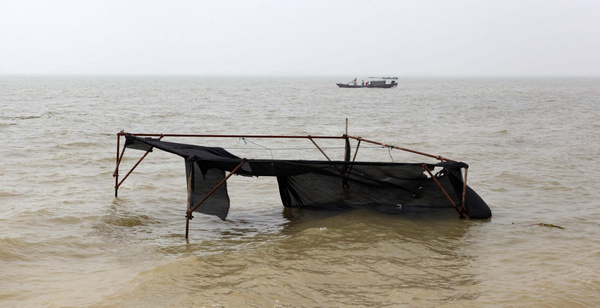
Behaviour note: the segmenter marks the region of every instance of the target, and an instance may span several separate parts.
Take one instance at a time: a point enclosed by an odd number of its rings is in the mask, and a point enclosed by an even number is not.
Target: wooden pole
[[[461,205],[461,209],[464,214],[466,211],[465,199],[467,186],[467,179],[468,171],[468,167],[465,167],[464,172],[463,188]]]
[[[349,121],[348,123],[348,118],[345,119],[345,125],[346,123],[345,128],[345,135],[348,135],[348,125]]]

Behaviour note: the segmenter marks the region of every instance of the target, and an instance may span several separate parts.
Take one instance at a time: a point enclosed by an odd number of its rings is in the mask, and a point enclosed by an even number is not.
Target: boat
[[[159,134],[129,133],[122,131],[117,134],[117,152],[115,176],[115,198],[118,194],[118,188],[146,156],[156,148],[184,158],[188,196],[186,215],[186,239],[188,235],[189,222],[195,213],[214,215],[225,221],[230,208],[226,182],[233,175],[252,177],[275,177],[282,204],[285,208],[322,209],[327,210],[365,208],[376,209],[386,213],[393,212],[401,213],[413,209],[455,209],[460,218],[487,219],[493,214],[487,204],[467,183],[468,164],[443,157],[345,134],[337,136],[226,135]],[[245,141],[267,139],[291,140],[311,144],[322,153],[324,159],[302,159],[248,158],[236,155],[222,147],[164,141],[163,138],[181,138],[206,138],[212,141],[235,138]],[[390,162],[356,160],[363,143],[378,149],[397,150],[418,155],[424,159],[416,162]],[[119,167],[126,149],[147,151],[123,178],[119,181]],[[330,149],[318,145],[317,141],[324,143],[336,142],[341,142],[338,153],[343,155],[343,159],[334,160],[324,151]],[[302,154],[306,148],[293,148],[294,153]],[[121,152],[121,137],[126,139]],[[435,162],[424,162],[427,158]]]
[[[389,88],[396,87],[398,84],[396,80],[399,79],[396,77],[369,77],[370,81],[358,83],[356,78],[352,81],[348,83],[336,83],[338,87],[343,88]],[[392,79],[391,83],[387,83],[388,79]]]

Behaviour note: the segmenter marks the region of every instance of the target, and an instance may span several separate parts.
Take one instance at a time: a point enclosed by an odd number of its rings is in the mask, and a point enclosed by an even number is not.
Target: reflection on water
[[[469,266],[475,257],[469,253],[462,238],[474,222],[457,219],[454,211],[439,212],[434,214],[416,213],[405,215],[389,215],[366,210],[340,211],[336,212],[287,209],[281,214],[285,219],[278,230],[257,234],[252,225],[245,229],[238,223],[219,235],[223,239],[217,252],[210,248],[216,241],[194,241],[178,248],[168,248],[164,251],[184,253],[189,256],[144,272],[135,281],[138,287],[120,295],[118,300],[110,301],[106,305],[140,304],[129,299],[145,299],[159,305],[207,305],[242,306],[250,302],[257,306],[290,305],[301,303],[306,306],[328,306],[332,305],[367,306],[404,303],[432,305],[478,298],[477,286],[479,282],[476,273]],[[154,290],[168,284],[169,289],[157,296]]]

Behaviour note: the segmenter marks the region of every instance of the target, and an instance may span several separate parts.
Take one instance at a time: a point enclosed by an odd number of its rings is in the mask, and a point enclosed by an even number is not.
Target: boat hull
[[[349,84],[337,83],[337,86],[341,88],[391,88],[397,86],[397,83],[380,85],[359,85]]]

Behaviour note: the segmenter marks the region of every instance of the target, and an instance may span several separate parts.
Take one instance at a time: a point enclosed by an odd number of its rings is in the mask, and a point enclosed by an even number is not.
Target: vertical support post
[[[186,216],[186,224],[185,235],[185,239],[188,240],[189,236],[189,224],[190,218]]]
[[[113,174],[115,178],[115,199],[118,195],[118,186],[119,180],[118,173],[119,165],[120,161],[119,156],[120,145],[121,133],[117,133],[117,140],[116,159],[116,168],[114,174]]]
[[[346,118],[345,121],[346,122],[345,125],[345,135],[348,135],[348,118]]]
[[[358,141],[355,152],[353,157],[352,162],[353,163],[355,162],[359,147],[360,147],[361,141],[359,138]],[[353,167],[353,164],[351,164],[349,169],[348,170],[346,177],[347,178],[349,178],[350,175]]]
[[[190,205],[192,201],[191,187],[192,183],[191,184],[192,179],[193,169],[194,167],[192,162],[192,164],[190,172],[187,183],[187,194],[188,192],[187,212],[185,213],[190,213]],[[186,214],[186,222],[185,237],[186,241],[188,239],[189,231],[189,221],[194,217],[190,215],[192,214]]]
[[[186,240],[187,238],[189,227],[189,220],[193,219],[192,213],[202,204],[213,194],[233,175],[247,162],[247,158],[243,158],[240,164],[235,167],[230,173],[215,186],[210,192],[206,194],[202,200],[201,200],[190,209],[189,207],[186,213],[187,220],[186,221]]]
[[[465,167],[464,172],[463,187],[461,205],[461,209],[463,213],[466,213],[465,198],[466,200],[467,179],[468,171],[468,167]]]

